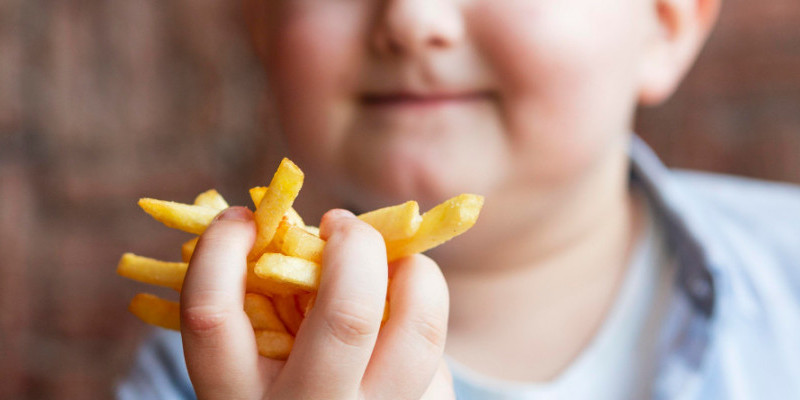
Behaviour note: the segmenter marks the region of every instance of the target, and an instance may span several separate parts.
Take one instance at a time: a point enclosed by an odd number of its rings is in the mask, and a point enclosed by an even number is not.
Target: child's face
[[[653,2],[637,0],[383,0],[266,0],[266,28],[267,68],[281,123],[293,156],[303,168],[324,179],[345,201],[365,209],[415,198],[428,205],[461,192],[488,194],[518,185],[544,192],[577,182],[623,146],[639,94],[640,59],[656,26]]]

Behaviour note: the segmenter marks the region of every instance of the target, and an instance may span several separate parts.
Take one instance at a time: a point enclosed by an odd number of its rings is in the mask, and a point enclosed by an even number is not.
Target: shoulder
[[[767,181],[735,176],[682,170],[675,170],[672,174],[676,184],[701,196],[722,211],[730,212],[729,216],[749,220],[752,216],[757,221],[766,221],[777,222],[782,220],[786,222],[800,222],[800,186],[787,183]],[[791,221],[786,221],[787,216]]]
[[[705,239],[730,245],[727,250],[734,253],[746,252],[750,250],[761,254],[766,257],[770,256],[793,266],[800,273],[800,186],[784,183],[763,181],[754,179],[709,173],[682,171],[673,171],[672,189],[686,192],[693,202],[689,207],[693,208],[694,215],[708,225],[705,233],[713,233],[715,237]]]
[[[710,254],[715,293],[713,355],[710,368],[729,378],[741,374],[753,393],[797,393],[800,389],[800,348],[796,344],[796,336],[800,329],[800,186],[705,173],[687,172],[672,172],[670,191],[682,191],[676,206],[679,213],[688,220],[702,247]],[[758,371],[753,370],[752,365],[762,365]]]

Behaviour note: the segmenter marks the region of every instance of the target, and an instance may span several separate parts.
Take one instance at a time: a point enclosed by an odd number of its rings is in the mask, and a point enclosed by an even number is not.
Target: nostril
[[[446,47],[450,44],[449,43],[446,39],[436,36],[438,37],[434,37],[430,38],[429,43],[430,46],[436,48],[441,48]]]

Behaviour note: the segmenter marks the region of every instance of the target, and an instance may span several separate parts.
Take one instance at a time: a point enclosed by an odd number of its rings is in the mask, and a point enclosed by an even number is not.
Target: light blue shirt
[[[672,171],[667,169],[641,140],[634,137],[631,148],[631,180],[642,186],[654,211],[659,216],[668,248],[677,263],[675,287],[657,342],[657,370],[652,393],[652,399],[800,399],[800,188],[790,185],[701,173]],[[128,377],[118,387],[118,399],[190,399],[194,396],[184,363],[179,334],[165,331],[158,333],[144,344]],[[457,396],[463,400],[486,398],[455,381]]]

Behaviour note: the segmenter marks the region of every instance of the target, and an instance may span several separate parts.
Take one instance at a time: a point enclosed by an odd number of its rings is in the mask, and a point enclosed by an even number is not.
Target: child
[[[246,0],[254,41],[264,62],[281,127],[293,158],[316,183],[322,205],[363,211],[415,198],[425,208],[462,192],[483,194],[487,202],[473,230],[426,256],[411,257],[389,265],[391,317],[378,336],[387,280],[383,243],[377,233],[344,210],[329,211],[321,221],[321,235],[328,240],[317,303],[302,326],[288,362],[258,358],[251,329],[242,310],[242,275],[255,230],[249,210],[230,208],[210,226],[197,247],[182,292],[182,336],[163,334],[143,349],[137,366],[118,392],[120,397],[222,398],[397,399],[499,398],[588,399],[731,399],[800,397],[800,260],[800,192],[796,188],[709,175],[669,172],[630,131],[635,108],[667,99],[693,61],[715,21],[720,0],[369,0]]]

